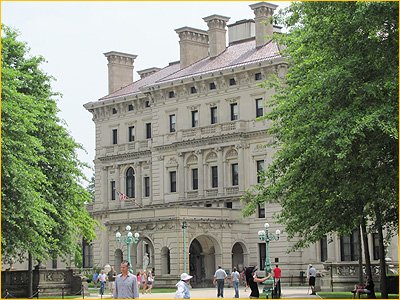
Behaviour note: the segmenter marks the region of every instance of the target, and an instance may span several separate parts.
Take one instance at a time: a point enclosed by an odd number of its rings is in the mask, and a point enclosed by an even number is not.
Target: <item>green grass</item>
[[[349,299],[353,298],[353,294],[350,292],[317,292],[317,293],[321,298],[326,299]],[[390,294],[389,297],[389,299],[399,299],[399,295],[395,294]],[[377,298],[381,298],[381,293],[377,292],[375,294]],[[362,295],[361,297],[363,298],[367,298],[366,295]]]

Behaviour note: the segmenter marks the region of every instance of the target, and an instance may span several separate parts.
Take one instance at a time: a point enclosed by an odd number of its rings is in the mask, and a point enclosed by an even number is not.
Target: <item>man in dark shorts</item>
[[[309,285],[311,288],[311,295],[316,295],[315,290],[316,271],[316,270],[310,263],[308,273],[309,281]]]

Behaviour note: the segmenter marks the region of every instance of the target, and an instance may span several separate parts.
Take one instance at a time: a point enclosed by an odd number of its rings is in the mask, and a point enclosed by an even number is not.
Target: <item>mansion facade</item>
[[[139,242],[131,246],[130,259],[136,272],[142,269],[153,269],[156,275],[157,286],[172,285],[183,271],[193,274],[192,285],[197,286],[208,286],[218,265],[227,270],[237,267],[240,271],[244,266],[257,265],[263,271],[265,259],[265,242],[260,241],[257,233],[264,228],[264,223],[269,221],[271,233],[280,228],[282,232],[279,240],[269,244],[271,262],[279,262],[285,283],[300,283],[304,278],[302,274],[311,262],[321,272],[324,268],[323,263],[327,261],[340,265],[344,263],[357,265],[357,234],[346,237],[332,236],[330,240],[325,239],[308,248],[290,253],[286,252],[294,242],[287,240],[284,228],[275,222],[273,215],[281,209],[277,203],[259,206],[253,217],[243,218],[240,198],[246,190],[259,181],[257,173],[271,163],[275,150],[267,145],[273,139],[266,131],[271,123],[263,118],[274,90],[263,88],[262,83],[271,76],[285,77],[289,63],[282,57],[279,45],[270,38],[281,29],[272,25],[270,19],[277,5],[261,2],[249,6],[254,12],[254,19],[240,21],[228,25],[230,18],[218,14],[203,18],[209,30],[184,27],[175,30],[179,38],[180,60],[161,68],[154,67],[139,71],[140,79],[133,80],[135,55],[113,51],[105,53],[108,63],[109,95],[83,106],[92,114],[95,125],[96,150],[95,165],[95,201],[87,207],[95,219],[102,225],[92,246],[86,245],[84,259],[86,266],[101,267],[107,264],[114,265],[118,272],[120,262],[128,256],[127,244],[116,240],[116,233],[127,234],[125,227],[130,224],[132,233],[139,232]],[[388,255],[397,262],[397,244],[388,247]],[[376,236],[370,235],[370,252],[376,254]]]

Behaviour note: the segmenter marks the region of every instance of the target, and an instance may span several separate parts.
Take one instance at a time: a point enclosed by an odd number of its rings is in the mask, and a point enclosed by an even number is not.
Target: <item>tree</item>
[[[84,177],[82,169],[86,166],[78,160],[76,150],[83,148],[73,140],[57,115],[58,110],[55,98],[59,96],[51,90],[51,77],[39,69],[44,59],[38,56],[28,57],[29,50],[25,42],[18,41],[18,32],[3,25],[2,46],[2,192],[2,257],[6,260],[13,258],[25,259],[28,253],[40,261],[53,256],[65,257],[80,252],[81,239],[92,240],[95,236],[94,231],[96,223],[85,209],[85,203],[91,202],[91,196],[81,184]]]
[[[285,51],[290,67],[284,82],[275,82],[276,93],[271,104],[271,112],[266,117],[274,122],[270,132],[275,137],[278,150],[267,170],[265,181],[254,189],[247,192],[243,198],[246,204],[244,215],[253,214],[256,203],[267,201],[278,201],[283,208],[276,218],[285,226],[289,237],[299,237],[293,249],[304,247],[317,241],[329,232],[348,233],[361,225],[363,216],[374,228],[381,226],[389,232],[397,231],[398,225],[398,2],[301,2],[292,4],[279,18],[288,27],[288,33],[278,37],[278,41],[285,46]]]

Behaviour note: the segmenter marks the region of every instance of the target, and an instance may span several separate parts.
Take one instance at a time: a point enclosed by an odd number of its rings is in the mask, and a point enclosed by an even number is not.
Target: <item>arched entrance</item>
[[[117,273],[120,273],[120,266],[123,259],[123,254],[121,249],[116,249],[114,255],[115,269]]]
[[[241,243],[235,243],[232,248],[232,270],[234,266],[235,266],[240,273],[243,269],[244,265],[244,251]]]
[[[216,264],[216,249],[220,249],[218,244],[214,238],[208,236],[202,235],[192,240],[189,249],[189,273],[194,277],[191,281],[192,286],[197,287],[208,287],[212,286],[213,275],[214,275]]]

